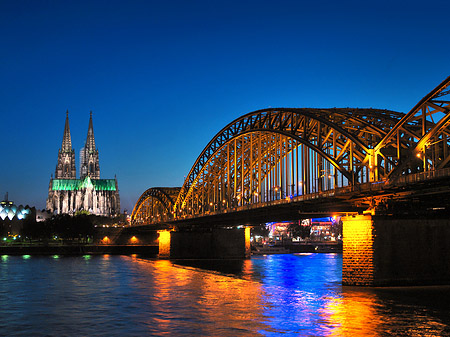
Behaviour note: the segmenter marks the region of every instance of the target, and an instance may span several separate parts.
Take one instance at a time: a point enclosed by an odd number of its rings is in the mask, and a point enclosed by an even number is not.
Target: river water
[[[45,256],[0,256],[0,336],[280,336],[450,336],[450,287],[385,288],[371,289],[341,286],[342,254],[289,254],[261,256],[243,261],[192,261],[179,264],[164,260],[143,259],[135,256],[85,256],[81,257]]]

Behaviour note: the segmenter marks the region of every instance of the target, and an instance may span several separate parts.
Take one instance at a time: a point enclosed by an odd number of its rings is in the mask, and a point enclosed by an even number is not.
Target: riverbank
[[[298,242],[289,244],[285,244],[285,248],[286,248],[292,253],[314,253],[312,252],[321,253],[342,253],[343,249],[343,245],[342,242],[327,242],[311,241],[309,242]]]
[[[0,255],[84,255],[88,254],[93,255],[109,254],[114,255],[124,255],[137,254],[143,256],[157,256],[159,252],[159,246],[155,245],[104,245],[80,244],[66,245],[18,244],[11,245],[0,245]],[[286,244],[282,246],[257,246],[252,248],[252,253],[256,255],[276,254],[297,253],[342,253],[342,243],[306,242],[298,243]]]
[[[139,245],[46,245],[10,245],[8,246],[0,246],[0,255],[88,255],[99,255],[103,254],[120,255],[125,255],[136,254],[148,256],[156,256],[159,251],[159,246]]]
[[[310,241],[312,242],[289,243],[285,243],[282,245],[258,245],[252,246],[252,254],[255,255],[278,254],[301,253],[343,253],[343,247],[342,242],[320,242]]]

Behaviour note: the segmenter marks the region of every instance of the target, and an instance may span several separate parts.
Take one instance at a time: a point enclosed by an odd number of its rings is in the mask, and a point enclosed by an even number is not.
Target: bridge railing
[[[211,211],[213,210],[198,214],[185,214],[176,216],[167,214],[151,220],[147,223],[156,223],[169,222],[178,220],[195,218],[214,215],[236,212],[268,207],[296,202],[306,201],[324,198],[330,198],[341,195],[347,195],[351,193],[363,193],[381,191],[385,186],[386,180],[366,183],[352,186],[345,186],[330,190],[289,197],[263,202],[248,204],[240,206],[232,207],[226,209]],[[445,169],[433,170],[402,176],[396,181],[396,185],[407,185],[450,176],[450,168],[443,168]]]
[[[198,218],[201,217],[236,212],[250,210],[258,208],[262,208],[291,203],[294,202],[299,202],[323,198],[333,197],[337,194],[344,194],[352,191],[352,187],[350,186],[343,187],[326,191],[312,193],[290,197],[282,198],[281,199],[262,202],[243,205],[215,211],[207,211],[203,213],[195,214],[185,214],[178,217],[179,220],[184,219]],[[173,219],[177,221],[177,218]]]
[[[450,176],[450,168],[445,168],[443,169],[433,170],[406,175],[399,177],[396,183],[401,185],[421,182],[424,181],[435,179],[442,178]]]

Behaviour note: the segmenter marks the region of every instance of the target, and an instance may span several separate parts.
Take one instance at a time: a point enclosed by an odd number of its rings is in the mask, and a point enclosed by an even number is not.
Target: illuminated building
[[[36,217],[36,212],[35,207],[31,208],[27,205],[28,206],[18,205],[20,206],[15,205],[13,201],[8,201],[8,194],[6,193],[5,199],[0,202],[0,231],[2,231],[6,234],[19,234],[21,229],[23,225],[22,220],[27,218],[31,218]]]
[[[317,218],[311,219],[311,233],[310,237],[312,240],[327,241],[333,241],[340,240],[342,236],[342,230],[339,224],[340,219],[335,217],[327,217],[323,218]]]
[[[16,206],[13,201],[9,201],[8,198],[8,194],[6,194],[5,199],[6,200],[1,201],[0,204],[0,219],[4,221],[7,217],[11,221],[15,219],[20,220],[24,219],[30,214],[32,210],[31,209],[28,205],[24,207],[23,205]]]
[[[115,215],[120,213],[120,199],[117,178],[111,179],[100,179],[99,157],[98,150],[95,145],[92,117],[92,111],[90,117],[88,131],[85,145],[81,151],[80,162],[80,179],[76,179],[75,152],[72,146],[69,124],[68,111],[66,117],[63,139],[61,148],[58,153],[58,162],[55,171],[55,177],[50,179],[48,195],[46,207],[50,212],[59,214],[66,213],[71,214],[83,210],[88,211],[92,214],[108,216]]]

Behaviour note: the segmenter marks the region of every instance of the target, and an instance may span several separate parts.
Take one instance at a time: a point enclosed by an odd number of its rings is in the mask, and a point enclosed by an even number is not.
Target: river
[[[188,261],[181,264],[165,260],[145,259],[134,256],[91,255],[81,256],[0,256],[0,336],[286,336],[450,336],[450,287],[376,288],[342,287],[341,282],[342,254],[287,254],[279,255],[257,256],[245,261]]]

